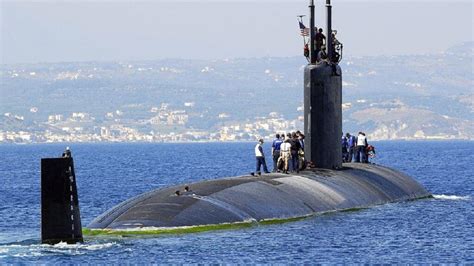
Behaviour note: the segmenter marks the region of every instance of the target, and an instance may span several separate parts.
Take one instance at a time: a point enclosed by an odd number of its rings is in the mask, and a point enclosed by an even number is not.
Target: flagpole
[[[327,16],[327,55],[330,62],[332,62],[333,58],[333,46],[332,27],[332,15],[331,8],[332,8],[331,4],[331,0],[326,0]]]
[[[315,45],[315,34],[314,30],[315,24],[314,0],[310,0],[309,4],[310,14],[310,19],[309,17],[310,23],[309,31],[310,47],[310,62],[311,64],[315,64],[316,62],[317,56],[314,45]]]

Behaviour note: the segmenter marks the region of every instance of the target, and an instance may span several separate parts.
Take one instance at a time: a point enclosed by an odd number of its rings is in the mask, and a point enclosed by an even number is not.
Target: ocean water
[[[377,157],[373,162],[398,169],[414,177],[436,196],[431,199],[381,205],[358,211],[334,213],[282,224],[257,226],[243,229],[215,231],[199,233],[163,235],[152,237],[88,237],[84,244],[40,245],[40,158],[60,156],[65,144],[37,145],[0,145],[0,263],[236,263],[462,263],[474,263],[474,155],[474,142],[373,142],[377,149]],[[83,226],[87,225],[92,219],[116,204],[140,193],[172,184],[188,183],[200,180],[245,174],[254,170],[253,143],[198,143],[194,144],[70,144],[74,156]],[[266,143],[265,149],[268,155],[270,148]]]

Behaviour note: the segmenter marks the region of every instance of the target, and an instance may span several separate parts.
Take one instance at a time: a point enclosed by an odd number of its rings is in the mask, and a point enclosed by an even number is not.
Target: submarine
[[[305,158],[311,166],[300,172],[288,174],[276,173],[230,177],[156,189],[129,199],[108,210],[93,220],[87,227],[88,233],[141,232],[160,232],[185,230],[187,228],[220,228],[225,226],[262,224],[283,221],[290,221],[331,212],[358,209],[388,203],[431,197],[431,193],[413,178],[392,168],[368,163],[343,163],[340,139],[342,128],[342,70],[338,63],[340,59],[335,54],[332,34],[327,34],[326,57],[321,60],[315,49],[315,32],[310,30],[310,50],[308,64],[304,70],[304,108]],[[74,243],[83,242],[83,232],[87,231],[82,229],[73,159],[69,152],[58,158],[42,158],[41,163],[41,239],[43,243],[53,244],[61,242]],[[332,8],[330,0],[326,0],[327,20],[327,32],[332,33]],[[314,0],[309,1],[310,29],[315,25]]]

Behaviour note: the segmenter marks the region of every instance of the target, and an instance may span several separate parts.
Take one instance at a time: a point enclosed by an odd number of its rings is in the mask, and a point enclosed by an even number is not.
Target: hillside
[[[212,61],[175,59],[125,62],[75,62],[27,65],[1,65],[0,70],[0,114],[0,125],[3,132],[24,132],[64,131],[63,128],[79,128],[76,133],[99,134],[100,129],[119,125],[141,132],[167,134],[171,132],[180,133],[188,131],[222,133],[223,127],[235,127],[261,120],[293,121],[285,127],[301,127],[300,119],[303,94],[302,71],[307,61],[300,56],[287,58],[267,58],[231,59]],[[474,134],[473,42],[454,46],[439,54],[397,56],[351,57],[343,58],[341,64],[343,71],[343,108],[344,130],[354,132],[361,130],[368,132],[372,139],[416,139],[437,138],[472,139]],[[259,134],[265,136],[280,128],[264,126],[262,130],[257,127],[247,135],[240,134],[239,140]],[[73,118],[73,113],[84,114]],[[53,114],[59,119],[50,119]]]

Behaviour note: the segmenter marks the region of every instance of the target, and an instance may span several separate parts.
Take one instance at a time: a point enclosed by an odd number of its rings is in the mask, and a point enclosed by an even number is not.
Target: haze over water
[[[2,179],[0,190],[0,263],[34,262],[39,263],[55,262],[60,263],[122,262],[137,263],[282,263],[286,262],[299,263],[474,263],[473,214],[474,187],[472,182],[474,142],[373,142],[377,148],[376,163],[392,167],[413,176],[435,195],[434,199],[388,204],[352,212],[335,213],[284,224],[260,226],[245,229],[139,238],[87,238],[85,244],[48,246],[38,244],[40,240],[40,174],[39,170],[40,158],[58,156],[65,145],[0,145],[0,175]],[[77,176],[82,220],[84,226],[101,213],[124,200],[143,192],[173,184],[188,183],[206,179],[246,174],[254,169],[253,143],[196,143],[192,144],[72,144]],[[269,146],[264,149],[269,154]]]
[[[182,1],[156,0],[127,1],[21,1],[1,0],[1,28],[0,63],[27,63],[87,61],[147,60],[165,58],[206,59],[269,57],[283,57],[301,55],[303,46],[297,22],[297,15],[308,14],[308,0],[293,1],[271,0],[250,1],[246,0]],[[354,56],[438,53],[456,44],[473,40],[473,2],[464,0],[410,1],[406,0],[386,1],[334,0],[333,4],[333,28],[338,30],[338,39],[344,43],[344,55]],[[316,26],[325,28],[325,1],[317,0],[316,5]]]

